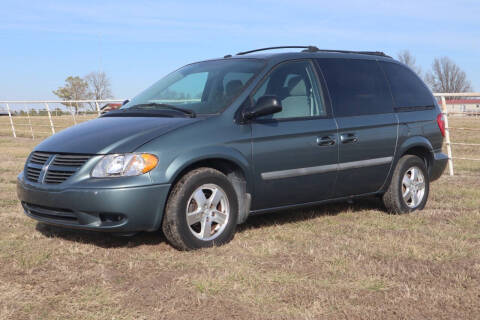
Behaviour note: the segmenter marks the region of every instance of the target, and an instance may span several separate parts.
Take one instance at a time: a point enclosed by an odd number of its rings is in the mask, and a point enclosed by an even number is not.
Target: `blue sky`
[[[50,99],[56,97],[50,92],[63,84],[65,78],[70,75],[82,76],[101,67],[111,78],[114,95],[118,98],[130,98],[173,69],[190,62],[255,48],[278,45],[313,45],[329,49],[381,50],[395,56],[400,50],[409,49],[424,71],[429,69],[434,57],[448,56],[467,72],[475,90],[480,91],[480,0],[434,1],[367,1],[311,1],[307,0],[219,1],[118,1],[20,1],[2,0],[0,18],[0,100],[29,99]]]

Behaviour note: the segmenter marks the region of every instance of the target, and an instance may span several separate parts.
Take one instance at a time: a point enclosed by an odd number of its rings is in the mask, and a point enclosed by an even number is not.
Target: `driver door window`
[[[259,98],[265,95],[274,95],[278,98],[282,105],[283,110],[278,113],[258,118],[259,119],[275,119],[296,118],[326,116],[326,112],[324,100],[318,85],[312,64],[308,61],[297,61],[293,62],[288,62],[280,65],[265,79],[252,98],[254,105]]]

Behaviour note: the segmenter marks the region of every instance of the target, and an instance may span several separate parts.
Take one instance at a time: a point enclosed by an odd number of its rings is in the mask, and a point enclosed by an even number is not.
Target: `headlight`
[[[150,171],[155,168],[158,163],[158,159],[155,155],[144,153],[129,153],[127,154],[113,154],[104,156],[92,171],[91,176],[97,178],[109,177],[132,176],[140,175]]]

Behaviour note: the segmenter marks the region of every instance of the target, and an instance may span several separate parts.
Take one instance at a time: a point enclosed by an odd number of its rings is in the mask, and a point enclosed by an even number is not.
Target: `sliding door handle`
[[[322,137],[318,137],[317,136],[316,141],[319,146],[330,146],[335,144],[335,138],[330,136],[323,136]]]
[[[340,137],[341,142],[345,144],[346,143],[354,143],[358,142],[358,140],[357,136],[353,133],[347,133],[345,134],[341,134]]]

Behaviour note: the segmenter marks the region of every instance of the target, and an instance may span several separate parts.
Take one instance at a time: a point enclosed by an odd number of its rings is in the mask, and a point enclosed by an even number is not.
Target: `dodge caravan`
[[[406,66],[381,52],[346,51],[290,46],[302,52],[270,52],[280,47],[259,49],[187,65],[167,75],[117,110],[64,130],[41,142],[28,157],[23,172],[19,173],[17,192],[26,215],[41,222],[63,227],[128,234],[137,232],[162,230],[170,244],[179,249],[186,250],[224,244],[232,239],[237,225],[245,222],[249,215],[374,195],[380,196],[388,212],[399,214],[423,209],[428,199],[429,183],[440,177],[447,163],[447,156],[441,152],[444,132],[444,119],[436,101],[423,81]]]

